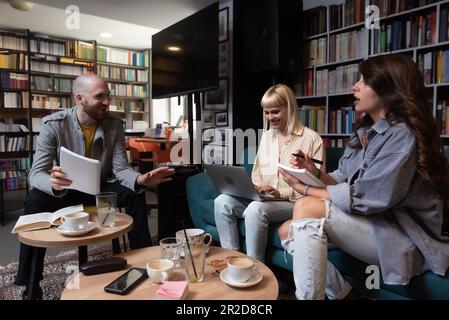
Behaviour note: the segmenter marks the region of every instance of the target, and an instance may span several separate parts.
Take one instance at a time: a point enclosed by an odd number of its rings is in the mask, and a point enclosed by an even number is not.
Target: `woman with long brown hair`
[[[285,223],[279,231],[284,247],[292,256],[297,299],[323,299],[325,294],[331,299],[342,299],[350,292],[351,287],[332,264],[327,261],[328,241],[360,260],[380,267],[384,284],[407,285],[412,277],[429,270],[444,276],[449,264],[449,237],[442,235],[443,217],[443,201],[449,198],[449,170],[447,162],[441,152],[441,141],[431,109],[427,104],[423,79],[417,65],[411,58],[401,55],[382,55],[367,59],[359,65],[360,79],[353,87],[355,110],[365,114],[358,123],[336,171],[327,174],[322,173],[320,178],[328,187],[320,189],[306,186],[283,170],[279,170],[285,181],[297,191],[306,195],[295,203],[293,219]],[[291,164],[296,167],[306,168],[314,174],[318,170],[306,154],[303,161],[300,157],[292,159]]]

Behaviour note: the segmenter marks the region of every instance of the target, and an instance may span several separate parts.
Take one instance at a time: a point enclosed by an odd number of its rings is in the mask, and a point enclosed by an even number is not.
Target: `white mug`
[[[189,229],[185,229],[186,234],[187,232],[187,237],[189,238],[189,242],[193,243],[201,241],[207,246],[211,245],[212,240],[212,236],[208,233],[206,233],[203,229],[195,228],[191,228]],[[180,230],[176,232],[176,236],[177,242],[181,243],[185,242],[185,237],[184,230]],[[207,240],[205,239],[208,238]]]
[[[61,217],[62,227],[63,228],[67,230],[77,231],[86,229],[88,227],[89,215],[88,213],[84,212],[75,212]]]
[[[174,268],[174,262],[168,259],[152,259],[147,263],[146,267],[148,276],[150,280],[156,283],[162,283],[169,279],[170,276]]]
[[[252,274],[256,270],[257,266],[254,260],[248,257],[244,257],[238,256],[240,257],[232,257],[228,259],[227,264],[227,271],[229,276],[233,281],[241,283],[245,282],[249,280]]]

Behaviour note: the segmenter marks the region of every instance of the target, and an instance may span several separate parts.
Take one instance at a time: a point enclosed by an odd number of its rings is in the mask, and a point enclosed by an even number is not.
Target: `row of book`
[[[298,117],[301,122],[306,126],[312,129],[321,134],[325,132],[325,106],[307,105],[302,105],[298,112]]]
[[[70,79],[53,78],[41,76],[31,76],[31,89],[34,90],[46,91],[65,92],[69,93],[72,89],[72,80]]]
[[[371,5],[376,5],[379,9],[379,13],[380,17],[385,17],[385,16],[394,14],[409,10],[426,5],[437,2],[437,0],[371,0]]]
[[[25,91],[21,92],[4,92],[3,97],[3,102],[0,98],[0,106],[4,108],[29,108],[29,93],[28,91]]]
[[[31,61],[31,71],[41,72],[55,74],[60,74],[77,76],[81,74],[88,73],[92,73],[92,68],[88,66],[80,65],[67,65],[50,63],[37,61]]]
[[[29,150],[30,142],[30,137],[29,135],[18,137],[11,137],[3,135],[0,135],[0,152],[8,152],[25,151]]]
[[[136,85],[126,84],[108,83],[108,85],[111,95],[119,96],[138,97],[146,97],[148,96],[147,92],[147,88],[146,85]]]
[[[435,116],[439,132],[443,135],[449,135],[449,100],[442,100],[437,103],[436,113]]]
[[[0,132],[29,132],[29,130],[24,124],[14,123],[13,119],[11,119],[5,118],[5,122],[0,122]]]
[[[327,51],[327,39],[324,37],[318,39],[314,39],[308,42],[306,42],[304,52],[305,66],[311,66],[318,65],[326,63]]]
[[[312,35],[321,34],[327,32],[327,8],[324,6],[319,6],[308,10],[305,12],[304,27],[304,37],[314,36]]]
[[[0,159],[0,171],[25,170],[30,169],[30,159],[28,158],[15,158],[13,159]]]
[[[109,109],[110,111],[123,112],[143,112],[145,109],[145,104],[142,100],[134,101],[127,100],[113,99],[110,104]]]
[[[381,53],[403,49],[426,45],[433,44],[438,42],[438,35],[436,23],[436,11],[433,11],[425,15],[411,17],[407,20],[396,20],[386,24],[381,24],[380,29],[374,29],[373,37],[371,39],[371,45],[374,54]]]
[[[27,51],[27,39],[23,37],[10,36],[7,34],[0,34],[0,48],[16,50],[25,51]]]
[[[329,110],[328,117],[328,133],[335,134],[352,134],[354,125],[357,119],[361,117],[361,113],[354,110],[352,106],[348,106],[340,108],[333,110]]]
[[[129,65],[143,67],[149,67],[148,55],[144,52],[138,52],[111,48],[99,46],[97,46],[97,60],[112,63],[128,64]]]
[[[122,80],[129,81],[144,82],[148,82],[148,70],[141,70],[131,69],[101,65],[98,68],[98,74],[102,77],[107,79]]]
[[[28,75],[23,73],[18,73],[6,71],[2,71],[4,72],[0,72],[0,86],[1,88],[16,89],[28,89],[29,84]]]
[[[317,70],[316,75],[316,94],[321,95],[343,93],[347,93],[352,91],[352,87],[358,80],[359,75],[358,70],[358,64],[352,64],[340,66],[334,69],[327,69]]]
[[[22,176],[16,177],[11,176],[10,177],[11,173],[5,172],[0,172],[0,176],[2,185],[2,190],[6,191],[10,190],[25,189],[27,188],[27,178],[26,176]]]
[[[28,56],[22,53],[0,53],[0,68],[10,69],[27,70],[28,68]]]
[[[424,77],[424,81],[426,84],[443,83],[449,83],[449,50],[440,50],[436,51],[430,51],[422,54],[418,54],[417,59],[418,66]]]
[[[349,138],[330,138],[326,137],[322,139],[323,141],[323,146],[326,148],[330,147],[335,148],[342,148],[346,146],[349,140]]]
[[[369,51],[368,44],[368,30],[364,28],[344,33],[334,34],[330,35],[329,40],[329,62],[341,61],[351,59],[363,57],[367,56]]]
[[[30,51],[33,52],[45,54],[50,54],[54,55],[71,57],[85,59],[94,59],[94,44],[76,40],[53,40],[37,38],[30,41]]]
[[[70,108],[72,105],[71,98],[69,97],[64,97],[52,96],[37,94],[33,94],[32,97],[31,107],[34,109],[57,109]]]
[[[361,0],[346,0],[344,4],[329,5],[329,12],[330,30],[333,30],[359,23],[365,21],[365,9],[369,1]]]

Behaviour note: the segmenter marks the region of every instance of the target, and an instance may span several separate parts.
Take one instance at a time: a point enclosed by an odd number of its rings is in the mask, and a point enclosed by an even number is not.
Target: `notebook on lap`
[[[221,193],[236,197],[238,197],[255,201],[288,201],[287,199],[277,198],[268,194],[261,194],[256,191],[249,175],[243,167],[239,167],[213,164],[213,165],[204,164],[204,168],[216,187]]]

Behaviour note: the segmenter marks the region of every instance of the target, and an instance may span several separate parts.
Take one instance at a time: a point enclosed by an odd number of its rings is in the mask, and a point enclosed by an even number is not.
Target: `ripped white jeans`
[[[369,264],[379,265],[377,249],[372,226],[369,220],[365,216],[343,213],[332,202],[326,200],[326,218],[317,219],[309,218],[297,219],[292,222],[287,239],[281,242],[287,253],[293,255],[293,270],[296,289],[296,298],[302,300],[311,300],[324,299],[325,295],[332,300],[342,299],[350,292],[351,286],[340,273],[327,259],[328,243]]]

